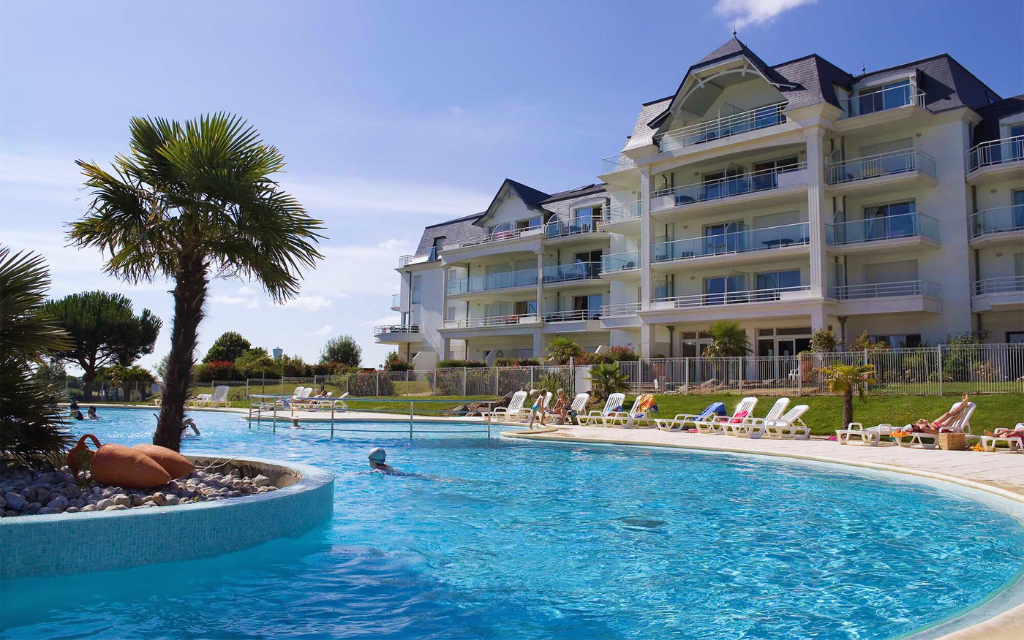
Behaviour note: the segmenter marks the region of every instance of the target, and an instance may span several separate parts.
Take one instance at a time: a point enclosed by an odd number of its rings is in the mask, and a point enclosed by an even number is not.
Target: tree
[[[118,364],[127,366],[143,355],[151,353],[163,322],[145,308],[139,316],[135,316],[131,300],[120,294],[95,291],[79,294],[72,294],[60,300],[48,302],[45,308],[46,312],[59,323],[74,341],[73,347],[60,351],[58,357],[75,363],[83,370],[85,400],[91,400],[94,380],[98,369]]]
[[[32,378],[48,385],[52,385],[55,390],[63,389],[66,385],[68,374],[62,361],[59,358],[51,357],[40,361],[33,374]]]
[[[843,428],[847,427],[853,420],[853,394],[855,390],[862,402],[866,402],[866,396],[865,385],[874,383],[874,365],[852,365],[836,363],[821,370],[825,377],[826,387],[831,393],[841,394],[843,399]]]
[[[549,344],[547,350],[550,358],[555,364],[562,365],[568,364],[571,358],[577,358],[585,352],[577,341],[571,338],[560,336],[553,339]]]
[[[387,355],[384,361],[384,370],[389,371],[397,371],[397,372],[413,370],[413,365],[402,358],[397,351],[390,351]]]
[[[613,393],[618,393],[625,392],[628,388],[629,376],[622,372],[618,364],[600,364],[592,366],[590,370],[589,377],[592,389],[597,399],[601,400],[605,400]]]
[[[346,335],[330,338],[325,344],[321,352],[320,363],[334,363],[341,364],[353,367],[358,367],[361,361],[361,348],[352,336]]]
[[[322,223],[308,216],[297,200],[279,188],[273,176],[284,168],[284,156],[274,147],[261,142],[258,132],[236,116],[219,113],[182,123],[161,118],[132,118],[130,152],[116,157],[112,173],[95,164],[78,160],[92,197],[85,217],[71,225],[70,240],[79,247],[96,247],[109,254],[105,271],[132,283],[164,277],[174,280],[174,309],[169,356],[154,444],[179,450],[184,407],[192,382],[198,332],[210,278],[237,277],[258,281],[276,303],[298,295],[301,271],[313,267],[322,256],[317,249]]]
[[[820,328],[812,333],[810,344],[811,344],[811,350],[815,353],[830,353],[834,352],[839,344],[838,336],[830,329]]]
[[[239,333],[231,331],[222,334],[211,346],[203,360],[203,364],[214,361],[229,361],[233,362],[241,356],[252,347],[251,343]]]
[[[280,364],[272,358],[264,348],[258,347],[247,351],[234,361],[235,367],[242,378],[281,378],[282,370]]]
[[[740,357],[745,356],[751,351],[748,345],[746,331],[737,323],[723,320],[716,322],[709,327],[708,332],[712,339],[711,343],[706,347],[704,355],[708,357]]]
[[[53,398],[46,382],[33,378],[31,367],[70,345],[67,335],[44,311],[44,303],[50,283],[49,272],[41,256],[21,252],[11,255],[8,248],[0,246],[0,456],[29,464],[47,460],[55,465],[71,443],[71,438],[63,418],[52,403]]]

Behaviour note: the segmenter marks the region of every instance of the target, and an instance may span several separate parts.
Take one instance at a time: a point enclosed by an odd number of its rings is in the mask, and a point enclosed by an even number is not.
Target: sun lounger
[[[993,452],[997,451],[997,445],[1001,443],[1005,444],[1010,452],[1016,451],[1024,454],[1024,439],[1021,435],[1001,436],[992,436],[982,435],[980,441],[984,451]],[[1015,430],[1019,431],[1024,430],[1024,423],[1019,423],[1015,426]]]
[[[510,400],[508,407],[499,407],[488,413],[492,419],[500,421],[509,421],[512,416],[518,416],[527,397],[527,391],[517,391]]]
[[[618,414],[610,414],[606,419],[606,426],[613,426],[608,423],[609,420],[624,428],[643,427],[649,427],[653,426],[653,419],[650,417],[652,413],[657,411],[657,406],[655,397],[650,394],[642,394],[635,399],[629,414],[624,417]]]
[[[780,439],[798,439],[807,440],[810,436],[810,429],[802,420],[802,415],[809,409],[808,405],[797,405],[791,409],[778,420],[764,422],[764,435],[769,438]]]
[[[911,448],[916,444],[923,449],[935,449],[938,442],[938,434],[913,431],[911,434],[912,425],[906,425],[902,430],[893,432],[893,438],[900,447]],[[970,419],[976,408],[975,403],[969,402],[966,410],[959,420],[948,427],[943,427],[946,431],[954,433],[964,433],[970,435]],[[961,402],[956,402],[952,406],[950,411],[954,411],[959,408]],[[909,439],[904,441],[904,437]]]
[[[725,405],[719,401],[711,404],[698,414],[678,414],[672,419],[659,419],[655,420],[655,424],[659,429],[667,431],[674,431],[683,429],[686,422],[692,422],[696,420],[707,420],[713,414],[725,417]]]
[[[764,436],[766,425],[771,424],[781,419],[790,402],[790,398],[779,398],[772,407],[764,418],[757,418],[749,415],[739,420],[733,419],[727,422],[730,434],[736,437],[744,437],[752,439],[758,439]]]
[[[308,406],[311,411],[315,411],[326,408],[330,408],[331,404],[333,401],[333,392],[327,392],[325,396],[318,396],[312,397],[309,401]]]
[[[858,440],[863,444],[870,446],[878,446],[882,437],[888,437],[897,429],[891,425],[886,423],[880,424],[874,427],[864,428],[861,423],[853,422],[848,425],[847,429],[837,429],[836,432],[839,444],[846,445]]]
[[[693,423],[700,433],[706,434],[721,435],[728,433],[729,429],[728,425],[730,421],[735,420],[737,424],[743,419],[751,415],[758,401],[757,397],[744,397],[737,405],[731,417],[719,419],[718,415],[711,415],[708,419],[702,420],[694,420]]]
[[[609,395],[605,405],[601,411],[593,410],[586,414],[578,417],[578,421],[581,426],[590,426],[603,425],[605,417],[614,412],[621,409],[621,406],[625,399],[625,394],[619,393],[614,393]]]
[[[566,421],[570,420],[572,415],[581,416],[584,412],[590,397],[589,393],[583,392],[576,395],[570,405],[566,415]]]
[[[211,394],[198,394],[189,400],[187,404],[192,407],[196,407],[201,406],[207,402],[211,398]]]
[[[196,406],[218,407],[222,405],[226,406],[230,406],[230,403],[227,398],[229,390],[228,386],[221,385],[216,387],[213,393],[199,402]]]

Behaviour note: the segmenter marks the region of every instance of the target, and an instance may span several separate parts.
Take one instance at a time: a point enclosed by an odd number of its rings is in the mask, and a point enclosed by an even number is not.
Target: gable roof
[[[552,194],[540,203],[545,205],[568,199],[578,198],[605,192],[607,184],[602,183],[596,183],[581,187]]]
[[[548,198],[549,194],[543,192],[513,180],[506,178],[500,187],[486,210],[478,216],[474,223],[478,223],[493,215],[507,186],[510,191],[514,192],[517,197],[524,202],[529,209],[535,210],[545,216],[551,215],[541,206],[541,202]]]

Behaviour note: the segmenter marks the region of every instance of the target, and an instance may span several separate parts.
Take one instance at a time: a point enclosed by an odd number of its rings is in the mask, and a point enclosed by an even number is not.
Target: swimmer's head
[[[370,461],[379,464],[384,464],[386,460],[386,451],[382,448],[378,447],[371,450],[368,457]]]

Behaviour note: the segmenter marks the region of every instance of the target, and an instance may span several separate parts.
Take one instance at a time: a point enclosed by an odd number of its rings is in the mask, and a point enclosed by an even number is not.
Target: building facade
[[[398,344],[400,354],[424,368],[444,357],[481,359],[542,356],[552,336],[573,336],[587,349],[627,344],[646,357],[698,356],[710,341],[705,329],[718,320],[734,320],[746,329],[754,355],[793,355],[807,348],[813,330],[829,326],[847,341],[863,332],[898,347],[942,342],[949,333],[973,332],[987,343],[1024,342],[1024,98],[1002,98],[947,54],[854,77],[816,54],[770,67],[735,37],[690,68],[672,96],[644,103],[621,152],[603,161],[599,184],[551,195],[506,179],[486,212],[426,227],[415,255],[400,260],[401,288],[391,306],[402,315],[400,325],[375,328],[378,342]]]

